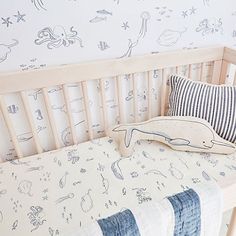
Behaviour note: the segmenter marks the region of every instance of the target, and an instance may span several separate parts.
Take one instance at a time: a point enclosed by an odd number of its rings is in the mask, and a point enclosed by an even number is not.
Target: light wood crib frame
[[[72,139],[74,144],[78,143],[77,136],[74,125],[71,110],[68,88],[68,84],[81,83],[89,138],[90,140],[94,138],[91,121],[91,111],[89,107],[87,81],[92,80],[99,80],[101,90],[103,118],[106,136],[109,128],[104,84],[104,79],[110,77],[114,78],[120,123],[126,123],[122,98],[122,91],[120,75],[129,75],[133,85],[133,95],[134,121],[138,121],[137,100],[137,82],[133,73],[144,73],[148,84],[147,95],[148,104],[147,119],[153,118],[151,103],[151,89],[152,87],[151,74],[154,70],[160,71],[162,75],[162,89],[160,98],[161,104],[161,116],[165,115],[168,107],[168,68],[174,68],[176,74],[180,73],[179,67],[184,66],[188,66],[188,76],[191,77],[191,67],[195,64],[199,64],[200,70],[199,80],[203,81],[203,70],[204,64],[210,62],[214,63],[212,75],[209,82],[216,84],[223,84],[226,82],[228,70],[231,65],[236,65],[236,50],[219,46],[206,48],[176,51],[172,52],[157,53],[127,58],[107,60],[61,66],[31,71],[25,71],[0,74],[0,106],[3,117],[18,158],[24,157],[5,103],[4,95],[12,93],[19,93],[23,102],[25,111],[32,133],[37,153],[43,152],[34,122],[28,99],[26,93],[27,90],[38,89],[42,89],[43,95],[54,140],[55,146],[55,150],[61,148],[56,128],[48,94],[48,88],[54,86],[62,86],[65,100],[68,118],[70,125]],[[224,211],[234,208],[228,232],[228,235],[236,235],[236,204],[236,180],[229,179],[223,183],[219,183],[223,190],[224,202]],[[236,73],[234,73],[233,83],[236,85]]]

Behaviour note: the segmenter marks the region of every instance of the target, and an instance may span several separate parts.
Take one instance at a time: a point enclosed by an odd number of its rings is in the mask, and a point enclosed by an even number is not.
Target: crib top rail
[[[224,49],[223,60],[224,60],[229,63],[236,64],[236,50],[235,50],[231,48],[225,47]]]
[[[113,77],[125,74],[129,74],[154,70],[169,67],[173,67],[182,65],[207,62],[212,61],[222,60],[224,55],[225,49],[227,53],[225,58],[231,61],[232,60],[236,62],[236,52],[230,49],[219,46],[205,48],[186,50],[180,50],[168,52],[150,54],[146,55],[127,58],[116,59],[99,61],[53,67],[44,69],[40,69],[32,71],[26,71],[6,73],[0,74],[0,94],[4,94],[14,92],[47,87],[84,81],[102,78]]]

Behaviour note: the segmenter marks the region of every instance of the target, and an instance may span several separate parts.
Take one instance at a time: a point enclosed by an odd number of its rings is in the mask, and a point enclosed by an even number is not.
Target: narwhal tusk
[[[214,144],[223,146],[228,147],[234,149],[236,149],[236,147],[233,143],[232,145],[230,144],[215,140],[212,140],[210,141]]]

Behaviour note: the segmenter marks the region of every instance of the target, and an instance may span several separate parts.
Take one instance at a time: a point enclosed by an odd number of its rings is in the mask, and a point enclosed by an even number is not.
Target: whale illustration
[[[139,140],[153,140],[161,142],[169,146],[173,149],[181,151],[204,152],[208,152],[222,154],[230,154],[236,151],[236,147],[234,144],[227,141],[223,139],[216,133],[208,122],[202,119],[193,117],[182,117],[178,116],[172,117],[164,116],[166,117],[157,117],[145,122],[131,124],[119,125],[114,128],[110,131],[110,136],[116,140],[119,144],[120,153],[124,156],[129,156],[132,154],[135,143]]]

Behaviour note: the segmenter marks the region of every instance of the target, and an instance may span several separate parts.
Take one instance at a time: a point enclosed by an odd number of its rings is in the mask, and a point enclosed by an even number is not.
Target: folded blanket
[[[156,235],[161,236],[217,236],[219,233],[221,223],[222,211],[222,197],[220,189],[216,184],[211,184],[209,185],[200,185],[194,188],[174,195],[166,198],[159,202],[149,202],[133,209],[127,209],[121,212],[119,212],[105,219],[101,219],[70,235],[73,236],[152,236]]]

